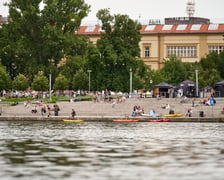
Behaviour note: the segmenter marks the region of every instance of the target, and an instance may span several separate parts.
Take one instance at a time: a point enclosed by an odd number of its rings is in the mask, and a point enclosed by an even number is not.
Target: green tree
[[[205,87],[208,86],[213,87],[215,83],[220,81],[222,80],[217,69],[212,68],[212,69],[207,70],[199,71],[199,83],[201,87]]]
[[[125,91],[129,91],[129,72],[131,68],[133,72],[133,79],[138,79],[137,76],[141,79],[144,73],[138,71],[140,63],[138,63],[138,58],[140,54],[139,41],[140,43],[140,32],[141,26],[138,22],[131,19],[126,15],[111,15],[108,9],[103,9],[98,11],[97,16],[102,24],[102,29],[106,32],[101,34],[101,38],[97,42],[97,47],[98,51],[92,51],[91,57],[89,63],[93,71],[93,76],[95,76],[98,82],[96,82],[97,87],[100,87],[100,89],[107,89]],[[93,65],[94,60],[99,62],[97,67]],[[138,84],[135,84],[137,89]]]
[[[32,85],[32,88],[37,91],[44,91],[48,90],[48,80],[46,76],[45,77],[43,71],[39,71],[38,74],[35,75],[34,78]]]
[[[54,90],[67,90],[68,88],[68,81],[66,77],[64,75],[60,74],[59,74],[57,78],[55,80],[54,86]]]
[[[24,75],[20,74],[17,76],[16,77],[13,81],[12,84],[12,88],[16,90],[20,90],[22,91],[26,90],[29,86],[29,83],[27,79]]]
[[[1,61],[0,63],[0,91],[5,90],[9,90],[11,87],[11,80],[9,75],[6,71],[6,68],[5,67],[1,65]]]
[[[73,89],[76,90],[80,89],[83,90],[87,90],[88,88],[88,76],[86,71],[85,73],[83,69],[81,69],[74,75],[73,80],[73,84],[72,82],[73,86]]]
[[[183,63],[181,60],[174,56],[173,56],[168,60],[164,61],[164,65],[162,69],[160,70],[164,78],[163,80],[168,83],[173,84],[177,84],[185,80],[186,80],[187,76],[187,72]]]
[[[45,73],[50,65],[58,66],[63,58],[69,58],[72,56],[79,54],[84,54],[87,40],[84,38],[74,34],[74,31],[78,29],[81,23],[81,20],[88,14],[90,6],[85,4],[84,0],[30,0],[12,0],[8,3],[9,11],[9,23],[4,25],[0,32],[0,56],[3,60],[3,64],[7,67],[8,72],[10,72],[13,65],[17,67],[17,72],[23,74],[33,80],[33,74],[35,74],[42,69]],[[40,9],[40,3],[44,3],[43,9]]]
[[[68,81],[69,89],[72,89],[72,84],[74,75],[78,72],[79,69],[83,69],[85,65],[85,61],[84,57],[77,55],[72,57],[66,61],[65,65],[61,66],[60,69],[60,73],[65,76],[65,77]]]
[[[217,69],[219,72],[221,78],[224,79],[224,67],[223,69],[224,65],[224,51],[220,53],[218,57],[218,60]]]
[[[224,68],[223,70],[224,62],[224,52],[222,52],[219,54],[215,52],[211,52],[211,53],[206,56],[206,57],[201,59],[200,64],[203,70],[206,71],[211,71],[212,74],[212,71],[216,70],[219,76],[219,78],[217,75],[217,81],[221,79],[220,78],[224,79]],[[209,77],[205,77],[206,79]]]

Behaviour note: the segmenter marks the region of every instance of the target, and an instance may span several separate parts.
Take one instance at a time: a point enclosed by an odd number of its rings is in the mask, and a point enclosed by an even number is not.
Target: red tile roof
[[[141,34],[159,34],[157,33],[164,34],[168,34],[173,33],[177,34],[186,33],[223,33],[224,35],[224,24],[193,24],[195,25],[189,24],[185,25],[181,24],[179,25],[143,25],[141,30],[140,31]],[[102,34],[101,27],[99,26],[81,26],[78,31],[74,32],[77,34],[92,35],[99,35],[101,32]]]

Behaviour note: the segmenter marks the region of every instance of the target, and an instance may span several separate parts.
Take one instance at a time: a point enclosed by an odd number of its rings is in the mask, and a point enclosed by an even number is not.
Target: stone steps
[[[191,102],[185,103],[180,103],[180,99],[176,98],[166,98],[159,100],[154,98],[138,99],[135,98],[131,99],[127,99],[125,103],[114,104],[116,106],[113,108],[111,103],[102,102],[98,103],[92,102],[58,102],[60,109],[59,116],[70,116],[72,109],[75,109],[78,116],[122,116],[126,115],[131,116],[133,109],[135,105],[139,106],[145,110],[145,114],[149,114],[150,109],[154,109],[158,115],[162,116],[164,114],[168,114],[169,110],[160,108],[169,102],[171,109],[174,109],[175,113],[180,113],[185,114],[189,108],[193,110],[193,117],[199,117],[200,111],[203,111],[205,116],[208,117],[220,116],[223,117],[224,115],[221,114],[221,110],[223,109],[224,105],[224,101],[221,99],[216,99],[217,102],[215,106],[198,105],[198,103],[195,104],[198,106],[192,107]],[[20,104],[16,106],[12,106],[2,105],[2,113],[4,117],[4,115],[19,116],[40,116],[40,108],[38,105],[38,113],[34,114],[31,113],[31,107],[28,108],[23,106],[23,104]],[[49,106],[53,107],[53,103]],[[197,102],[200,100],[198,99],[195,101]],[[54,113],[52,111],[52,116]]]

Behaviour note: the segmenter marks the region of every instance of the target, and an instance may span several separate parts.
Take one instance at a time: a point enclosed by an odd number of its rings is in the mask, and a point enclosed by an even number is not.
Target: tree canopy
[[[91,7],[82,0],[12,0],[8,3],[9,11],[9,23],[3,24],[0,30],[0,59],[2,64],[0,66],[0,90],[8,90],[12,88],[19,90],[24,90],[29,82],[33,89],[43,91],[48,89],[48,75],[52,74],[52,84],[55,90],[62,90],[69,89],[76,90],[80,89],[87,90],[89,82],[91,85],[91,90],[98,90],[109,89],[115,91],[129,92],[131,73],[133,79],[132,81],[133,89],[138,89],[151,90],[154,84],[165,82],[175,85],[182,81],[187,79],[195,81],[195,70],[199,70],[199,83],[200,87],[211,86],[216,82],[224,79],[224,52],[220,53],[210,53],[199,62],[191,63],[185,63],[179,58],[174,56],[164,61],[163,67],[156,71],[149,68],[140,58],[140,50],[139,43],[141,39],[140,31],[142,25],[137,21],[133,20],[127,15],[118,14],[112,15],[108,9],[102,9],[98,11],[97,16],[101,25],[102,32],[96,44],[92,44],[86,36],[82,36],[75,33],[79,28],[83,18],[87,16]],[[90,74],[92,78],[88,78],[88,70],[92,70]]]
[[[107,89],[124,91],[128,92],[129,88],[130,69],[132,69],[134,76],[133,82],[137,83],[132,85],[134,88],[140,85],[138,79],[143,77],[144,73],[137,70],[139,69],[143,70],[143,72],[147,69],[144,63],[140,63],[137,61],[143,61],[139,59],[140,53],[139,43],[141,38],[140,35],[140,31],[141,27],[140,23],[129,18],[129,16],[117,14],[118,15],[111,15],[108,9],[100,9],[97,14],[98,19],[102,22],[102,29],[104,32],[97,41],[96,48],[93,47],[88,50],[87,63],[88,68],[92,70],[92,76],[95,80],[93,84],[93,89]],[[141,89],[143,86],[141,84]]]
[[[74,34],[74,33],[79,27],[83,18],[86,17],[90,9],[89,5],[85,4],[84,0],[23,0],[25,1],[17,0],[13,0],[8,3],[9,9],[9,23],[4,25],[0,32],[1,41],[0,39],[0,58],[2,59],[2,63],[6,66],[8,72],[12,71],[13,67],[14,66],[18,72],[27,76],[31,79],[33,79],[33,74],[41,70],[45,73],[50,65],[58,66],[63,58],[67,58],[68,59],[75,54],[84,54],[87,39],[86,39]]]

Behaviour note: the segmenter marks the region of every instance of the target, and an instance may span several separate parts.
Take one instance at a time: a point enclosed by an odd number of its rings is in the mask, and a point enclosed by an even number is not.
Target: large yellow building
[[[200,61],[201,58],[206,57],[207,54],[213,51],[219,52],[224,51],[224,24],[166,24],[162,25],[161,24],[157,25],[143,25],[141,31],[141,40],[139,44],[141,51],[141,57],[148,66],[156,70],[161,68],[163,64],[163,60],[167,58],[172,55],[175,55],[179,58],[184,62],[193,62]],[[100,38],[100,34],[102,31],[100,26],[81,26],[79,30],[75,33],[79,34],[83,34],[89,36],[91,42],[95,43]]]

